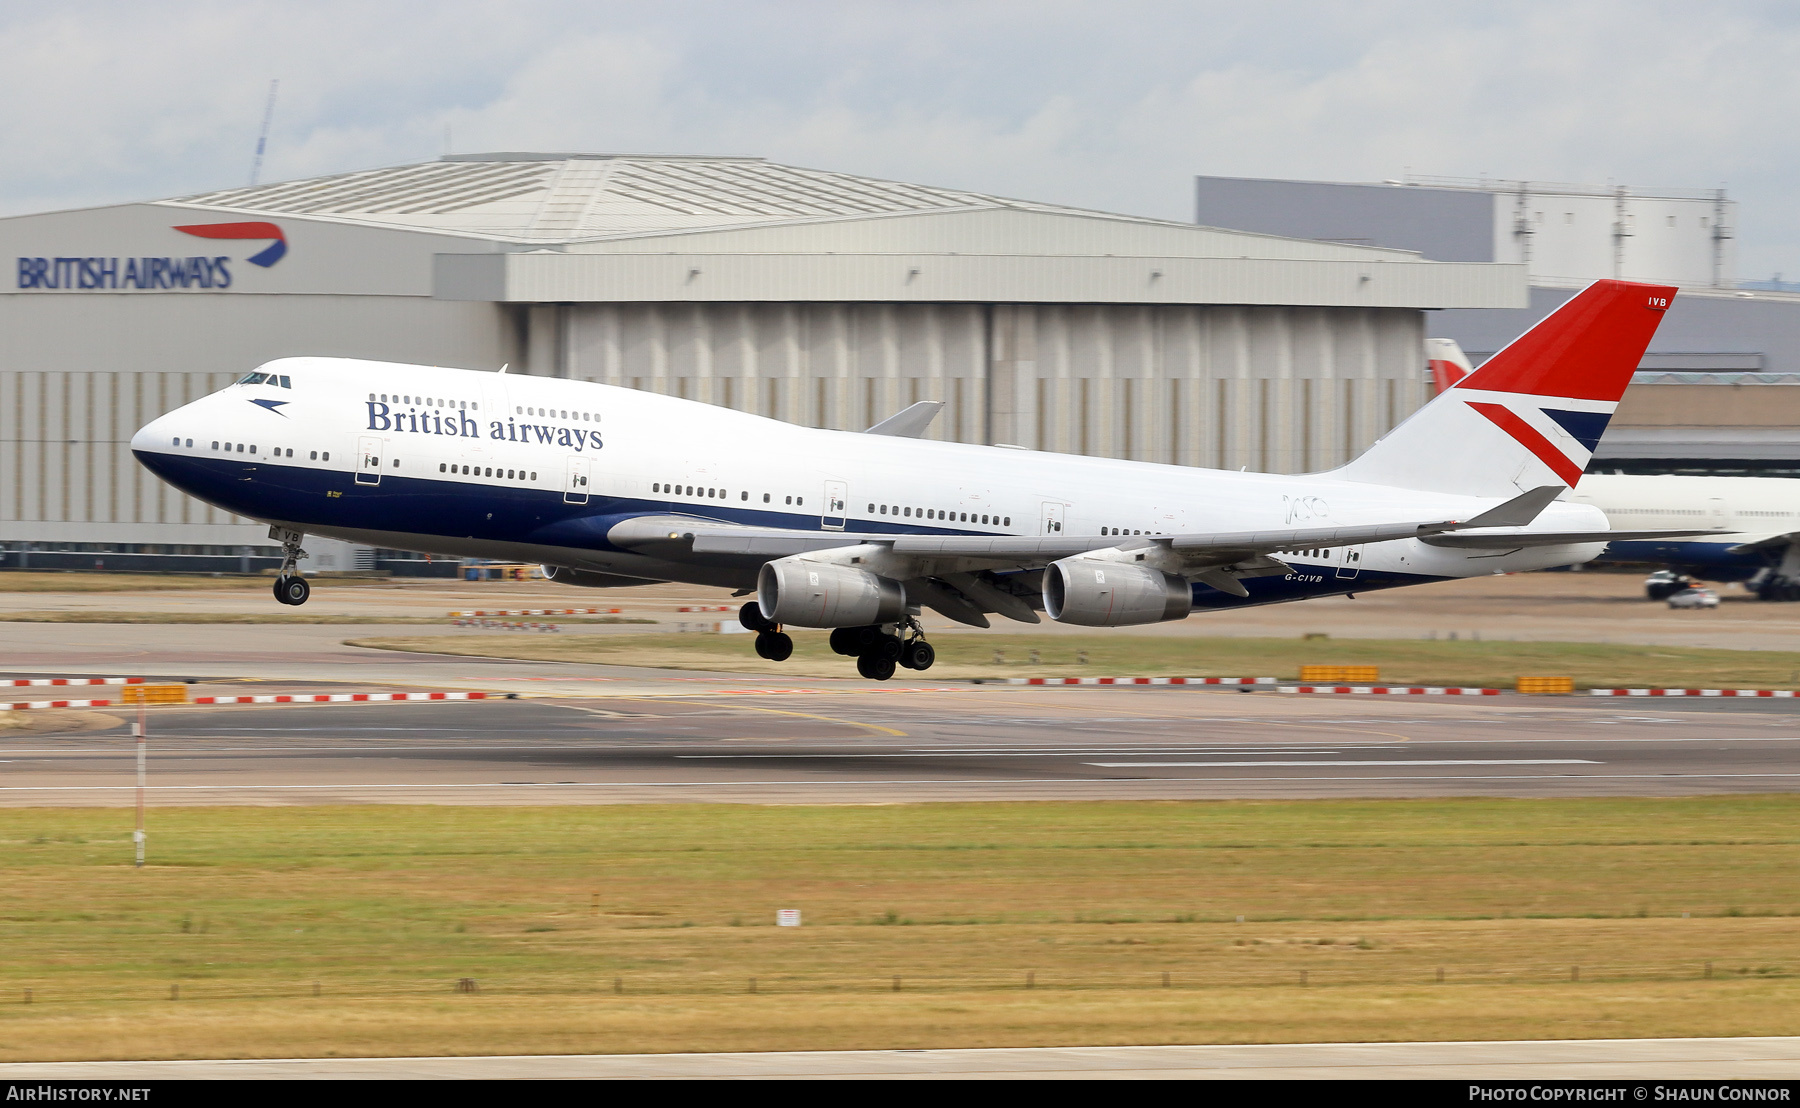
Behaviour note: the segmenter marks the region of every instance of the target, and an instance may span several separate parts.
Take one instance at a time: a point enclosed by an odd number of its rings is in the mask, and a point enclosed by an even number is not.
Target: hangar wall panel
[[[1420,363],[1424,324],[1419,313],[1402,309],[1125,305],[996,305],[877,303],[574,304],[532,319],[533,370],[673,395],[807,425],[857,431],[921,399],[947,404],[927,437],[968,442],[995,442],[1069,453],[1206,467],[1301,472],[1329,468],[1353,457],[1427,399]]]
[[[470,368],[494,368],[516,358],[516,333],[506,310],[493,305],[443,302],[420,297],[131,295],[92,294],[49,296],[0,295],[0,431],[0,541],[230,545],[267,543],[265,529],[194,500],[154,478],[131,458],[128,441],[138,428],[168,411],[217,390],[264,360],[293,355],[349,356]]]

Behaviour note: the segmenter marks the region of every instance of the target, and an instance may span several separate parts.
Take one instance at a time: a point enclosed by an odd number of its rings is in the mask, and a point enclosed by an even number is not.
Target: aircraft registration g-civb
[[[832,628],[831,645],[872,680],[930,667],[934,656],[916,617],[924,607],[966,624],[986,626],[989,613],[1035,624],[1038,610],[1063,623],[1108,628],[1183,619],[1195,610],[1272,603],[1584,562],[1618,537],[1597,507],[1555,499],[1576,481],[1676,290],[1671,287],[1600,280],[1346,465],[1327,473],[1288,475],[1219,471],[921,440],[937,406],[917,405],[863,433],[810,429],[710,405],[593,383],[333,358],[288,358],[266,364],[230,387],[158,418],[133,437],[135,457],[165,481],[220,508],[267,523],[287,554],[273,589],[283,603],[304,604],[310,587],[296,569],[304,533],[424,553],[543,562],[557,581],[605,587],[676,581],[756,593],[740,614],[761,656],[782,661],[793,651],[784,627]]]

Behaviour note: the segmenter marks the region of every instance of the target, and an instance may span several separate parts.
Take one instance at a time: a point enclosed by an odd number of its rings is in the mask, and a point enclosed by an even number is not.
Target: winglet
[[[1562,486],[1550,485],[1535,488],[1509,500],[1469,520],[1455,524],[1453,530],[1488,527],[1524,527],[1533,522],[1551,502],[1566,489]]]
[[[941,401],[921,401],[866,429],[865,434],[918,438],[924,434],[944,406]]]

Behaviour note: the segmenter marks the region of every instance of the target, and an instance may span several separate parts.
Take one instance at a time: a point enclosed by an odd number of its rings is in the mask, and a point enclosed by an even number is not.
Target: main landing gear
[[[273,593],[276,600],[285,605],[298,606],[304,604],[310,597],[310,585],[297,570],[297,561],[307,554],[299,545],[303,537],[300,533],[271,528],[271,537],[282,540],[284,558],[273,585]]]
[[[923,631],[917,620],[910,616],[896,624],[834,629],[830,635],[830,644],[835,653],[856,658],[858,672],[865,678],[882,681],[891,679],[899,667],[923,672],[935,663],[935,650],[924,638]],[[792,638],[764,616],[759,604],[753,601],[743,605],[738,616],[741,625],[756,633],[755,650],[759,656],[772,661],[785,661],[793,652]]]
[[[747,629],[756,632],[754,647],[758,656],[771,661],[784,661],[793,654],[793,642],[790,636],[780,630],[778,626],[764,616],[759,605],[753,601],[743,604],[739,614],[739,623]]]
[[[830,635],[830,645],[836,653],[857,658],[857,671],[867,679],[882,681],[891,679],[898,667],[921,671],[928,669],[935,661],[935,649],[924,639],[922,629],[915,618],[909,616],[895,626],[895,633],[888,632],[883,626],[873,626],[835,629]]]

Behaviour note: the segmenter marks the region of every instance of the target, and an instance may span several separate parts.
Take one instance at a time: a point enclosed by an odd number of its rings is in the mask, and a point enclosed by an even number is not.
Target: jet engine
[[[1183,619],[1189,615],[1192,605],[1191,585],[1182,578],[1145,565],[1105,561],[1089,558],[1069,558],[1049,564],[1043,576],[1043,595],[1046,613],[1059,622],[1084,626],[1107,627],[1135,625]]]
[[[860,569],[820,562],[785,558],[765,563],[759,572],[757,598],[763,614],[774,623],[823,628],[858,627],[894,622],[904,617],[907,609],[905,590],[899,582]]]

